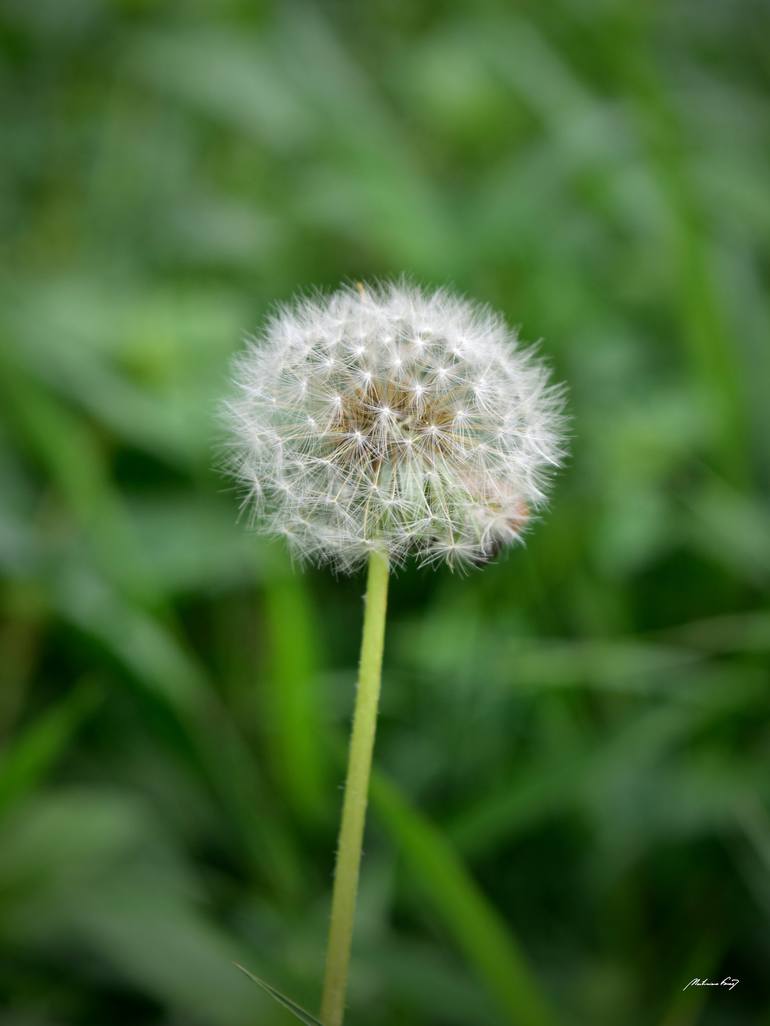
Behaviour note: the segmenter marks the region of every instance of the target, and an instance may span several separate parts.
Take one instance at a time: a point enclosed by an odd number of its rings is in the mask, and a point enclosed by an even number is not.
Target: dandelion
[[[442,290],[427,292],[401,282],[370,287],[344,288],[327,297],[308,298],[279,311],[236,363],[234,396],[224,408],[232,439],[228,465],[245,488],[247,506],[261,529],[284,538],[294,556],[350,573],[369,562],[360,668],[336,869],[321,1016],[325,1026],[339,1026],[342,1020],[380,683],[389,569],[413,556],[419,563],[463,568],[484,563],[519,538],[545,503],[550,478],[563,459],[562,389],[551,385],[548,370],[495,312]]]
[[[550,472],[561,463],[561,392],[550,385],[546,367],[522,347],[499,315],[440,290],[430,294],[399,283],[365,290],[343,289],[328,298],[308,299],[279,313],[236,365],[236,395],[226,408],[233,435],[231,466],[244,487],[255,518],[265,530],[284,537],[295,556],[347,571],[358,569],[372,552],[380,552],[393,567],[412,555],[421,563],[479,564],[520,538],[532,515],[544,505]]]

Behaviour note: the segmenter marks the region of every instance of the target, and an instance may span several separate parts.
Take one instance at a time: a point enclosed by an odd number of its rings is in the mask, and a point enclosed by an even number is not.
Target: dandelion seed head
[[[277,312],[258,339],[252,339],[235,364],[234,393],[224,410],[231,437],[229,466],[245,488],[257,522],[267,532],[284,537],[295,555],[347,571],[356,570],[373,550],[381,550],[397,565],[413,554],[421,563],[464,566],[482,563],[521,537],[533,514],[543,507],[550,478],[564,457],[562,389],[552,386],[546,366],[520,343],[501,317],[492,311],[442,290],[430,293],[401,281],[357,289],[343,288],[329,296],[304,299]]]

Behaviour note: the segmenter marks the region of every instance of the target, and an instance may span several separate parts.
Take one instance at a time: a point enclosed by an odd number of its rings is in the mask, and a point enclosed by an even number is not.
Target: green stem
[[[387,557],[379,552],[372,552],[369,561],[358,683],[350,746],[334,882],[321,1015],[324,1026],[341,1026],[344,1015],[346,989],[357,894],[364,827],[377,717],[385,627],[389,568]]]

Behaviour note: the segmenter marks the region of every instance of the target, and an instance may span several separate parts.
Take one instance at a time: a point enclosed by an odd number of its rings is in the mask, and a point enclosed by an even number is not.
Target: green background
[[[3,572],[0,648],[0,1022],[5,1026],[278,1026],[295,1021],[231,966],[236,959],[313,1010],[318,1003],[345,743],[357,654],[363,579],[293,572],[281,547],[247,531],[232,486],[217,470],[217,402],[226,393],[230,357],[275,303],[304,288],[405,272],[426,285],[447,283],[498,308],[544,351],[570,390],[571,460],[527,546],[467,577],[408,569],[393,581],[380,732],[350,994],[350,1026],[710,1026],[770,1023],[770,723],[768,719],[770,402],[769,6],[728,0],[311,3],[6,0],[0,14],[3,101],[0,329],[0,556]],[[736,989],[682,989],[691,978],[739,977]]]

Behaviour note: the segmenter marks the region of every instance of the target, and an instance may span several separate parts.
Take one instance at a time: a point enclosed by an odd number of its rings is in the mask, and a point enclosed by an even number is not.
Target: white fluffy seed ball
[[[517,343],[516,337],[497,313],[442,290],[429,292],[401,282],[343,288],[329,296],[302,299],[278,312],[235,364],[234,396],[224,407],[231,434],[230,467],[247,490],[247,501],[262,529],[285,537],[294,555],[348,571],[356,569],[372,550],[382,550],[394,564],[413,554],[423,563],[448,562],[451,566],[484,562],[520,536],[532,514],[544,504],[549,475],[563,457],[562,389],[550,385],[546,366]]]

